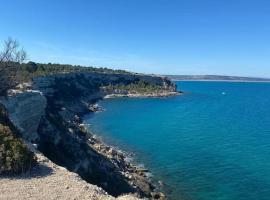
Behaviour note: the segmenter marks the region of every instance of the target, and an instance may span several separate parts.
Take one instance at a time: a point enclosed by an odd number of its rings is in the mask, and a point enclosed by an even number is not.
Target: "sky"
[[[270,0],[264,0],[0,0],[0,39],[1,43],[10,36],[18,40],[28,52],[30,60],[37,62],[63,63],[90,66],[99,66],[145,73],[166,74],[211,74],[262,77],[270,77]]]

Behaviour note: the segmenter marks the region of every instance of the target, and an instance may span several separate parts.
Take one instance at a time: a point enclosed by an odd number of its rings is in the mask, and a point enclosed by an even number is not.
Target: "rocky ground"
[[[89,184],[80,178],[77,174],[70,172],[64,168],[57,165],[53,163],[41,154],[40,153],[36,153],[38,160],[38,164],[29,173],[21,175],[13,176],[4,176],[0,177],[0,200],[40,200],[47,199],[51,200],[55,199],[68,200],[132,200],[140,200],[134,196],[128,195],[123,196],[116,198],[110,196],[103,190],[97,186]]]

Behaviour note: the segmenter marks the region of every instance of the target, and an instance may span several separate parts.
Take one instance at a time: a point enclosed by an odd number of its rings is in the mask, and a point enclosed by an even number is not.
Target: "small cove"
[[[126,98],[105,100],[99,103],[106,111],[90,115],[85,119],[94,133],[102,137],[105,142],[117,146],[125,151],[134,153],[136,161],[145,165],[153,173],[156,180],[161,180],[166,184],[165,189],[171,200],[181,199],[187,200],[268,200],[270,195],[270,83],[209,82],[178,82],[179,88],[186,93],[182,95],[166,98]]]

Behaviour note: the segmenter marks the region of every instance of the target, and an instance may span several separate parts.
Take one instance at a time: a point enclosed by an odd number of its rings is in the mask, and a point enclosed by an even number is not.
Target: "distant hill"
[[[251,82],[270,82],[270,78],[266,78],[248,77],[231,76],[213,75],[165,75],[168,77],[172,79],[173,80],[178,80],[195,81],[234,81]]]

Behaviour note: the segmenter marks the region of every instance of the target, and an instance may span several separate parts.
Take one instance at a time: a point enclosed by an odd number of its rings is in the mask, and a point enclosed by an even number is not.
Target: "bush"
[[[7,90],[13,87],[17,84],[16,79],[17,67],[13,65],[7,65],[6,63],[0,62],[0,95],[3,95],[6,91]]]
[[[7,90],[15,87],[18,83],[27,82],[31,81],[34,77],[42,76],[46,76],[54,74],[64,73],[79,72],[93,72],[97,73],[116,74],[130,74],[132,73],[122,70],[114,70],[106,68],[85,67],[81,66],[74,65],[52,64],[51,63],[47,64],[38,63],[32,62],[25,63],[11,62],[0,62],[0,95],[4,95]]]
[[[107,90],[110,91],[118,89],[118,90],[127,91],[130,93],[141,93],[143,94],[156,93],[161,91],[165,89],[162,86],[156,85],[146,82],[142,80],[140,80],[138,81],[133,83],[127,84],[118,84],[114,85],[110,84],[110,85],[104,87],[106,91]]]
[[[31,168],[35,162],[35,158],[34,153],[28,150],[27,146],[19,139],[15,137],[15,136],[12,132],[8,126],[4,126],[3,124],[0,124],[0,174],[20,173],[25,172]]]

